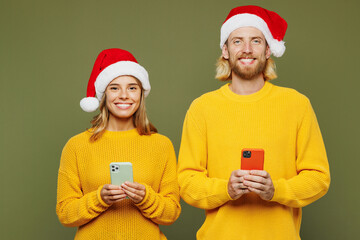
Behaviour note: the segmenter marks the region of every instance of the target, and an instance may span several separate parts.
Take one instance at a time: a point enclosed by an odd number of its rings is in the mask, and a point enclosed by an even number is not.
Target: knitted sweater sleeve
[[[83,225],[95,218],[107,209],[108,209],[109,205],[102,201],[100,194],[101,186],[95,191],[83,194],[80,180],[78,174],[76,148],[70,140],[65,146],[62,153],[58,175],[57,198],[56,212],[61,223],[65,226],[74,227]]]
[[[180,194],[184,201],[195,207],[205,209],[213,209],[222,205],[231,199],[228,193],[227,188],[228,180],[208,177],[207,170],[207,144],[205,126],[205,121],[201,116],[197,110],[193,111],[192,106],[187,113],[184,122],[181,143],[179,154],[178,173],[178,179],[180,186]]]
[[[144,199],[139,203],[134,205],[136,205],[144,216],[150,219],[155,223],[165,225],[169,225],[176,221],[179,216],[181,211],[179,190],[179,186],[177,182],[176,162],[176,158],[173,146],[169,139],[169,144],[168,144],[164,153],[167,159],[165,167],[163,172],[158,174],[161,178],[159,190],[156,191],[150,186],[148,184],[142,183],[146,188],[146,193]]]
[[[330,185],[330,176],[329,167],[324,144],[318,123],[314,112],[309,101],[307,100],[304,116],[298,128],[296,148],[297,148],[296,155],[297,153],[296,159],[297,175],[289,179],[285,179],[283,178],[273,181],[275,192],[272,200],[281,204],[292,207],[303,207],[315,201],[325,195]]]

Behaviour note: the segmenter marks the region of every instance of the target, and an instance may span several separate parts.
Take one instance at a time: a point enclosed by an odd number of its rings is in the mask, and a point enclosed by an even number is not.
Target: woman
[[[175,153],[172,144],[168,138],[157,133],[156,129],[148,120],[146,115],[144,99],[149,93],[150,87],[147,71],[139,65],[131,53],[120,49],[108,49],[101,52],[96,60],[87,88],[87,98],[82,99],[80,103],[83,110],[89,112],[95,111],[99,105],[100,113],[92,121],[92,128],[71,138],[65,146],[62,153],[58,176],[57,205],[56,210],[60,221],[64,226],[78,227],[75,239],[167,239],[159,229],[158,224],[170,225],[178,218],[181,210],[179,202],[179,188],[177,182]],[[126,182],[120,186],[111,185],[109,164],[112,162],[131,162],[133,167],[133,176],[134,182]]]

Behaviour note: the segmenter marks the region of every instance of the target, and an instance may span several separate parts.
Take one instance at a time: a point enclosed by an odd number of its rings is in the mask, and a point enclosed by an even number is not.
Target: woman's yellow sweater
[[[167,239],[159,229],[158,224],[168,225],[173,223],[178,217],[181,211],[179,200],[179,188],[177,183],[176,166],[176,159],[172,142],[166,137],[159,134],[153,134],[149,136],[140,136],[134,128],[133,130],[121,132],[106,131],[100,139],[95,142],[88,141],[92,133],[86,131],[73,137],[68,141],[63,150],[58,175],[57,203],[56,211],[60,221],[64,226],[78,227],[75,239],[142,239]],[[111,184],[109,166],[110,162],[132,162],[134,181],[146,186],[146,194],[142,202],[134,204],[129,198],[109,206],[101,199],[100,191],[104,184]]]
[[[327,192],[330,181],[329,168],[325,149],[319,127],[315,115],[308,99],[294,90],[275,86],[265,81],[264,87],[259,91],[250,95],[237,95],[230,90],[228,84],[215,91],[205,94],[194,101],[189,108],[185,119],[181,144],[179,155],[178,170],[181,197],[191,205],[206,210],[206,220],[197,234],[197,239],[216,240],[222,239],[231,240],[244,240],[265,239],[288,240],[300,239],[301,208],[320,198]],[[241,168],[241,152],[242,148],[262,148],[265,152],[264,168],[270,175],[274,183],[275,191],[272,201],[264,201],[254,193],[247,194],[237,200],[232,200],[228,194],[227,184],[232,171]]]

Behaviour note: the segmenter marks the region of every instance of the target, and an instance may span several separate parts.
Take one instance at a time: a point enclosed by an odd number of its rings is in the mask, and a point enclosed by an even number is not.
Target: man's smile
[[[241,58],[239,59],[242,64],[246,65],[250,65],[254,63],[256,59],[254,58]]]

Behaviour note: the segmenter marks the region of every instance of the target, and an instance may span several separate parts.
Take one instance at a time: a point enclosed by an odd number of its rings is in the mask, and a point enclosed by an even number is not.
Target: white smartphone
[[[114,162],[110,163],[110,168],[111,184],[120,186],[122,184],[126,181],[131,182],[133,182],[133,175],[132,164],[129,162]]]

